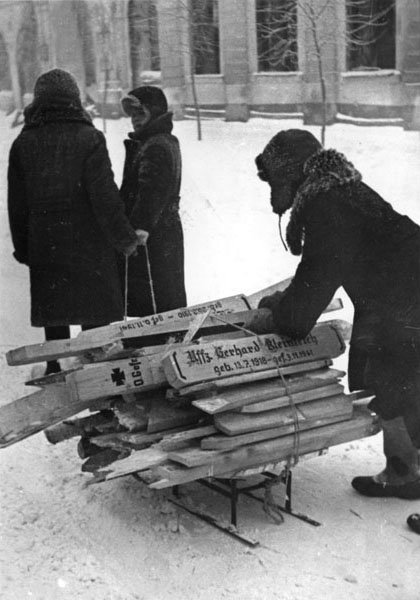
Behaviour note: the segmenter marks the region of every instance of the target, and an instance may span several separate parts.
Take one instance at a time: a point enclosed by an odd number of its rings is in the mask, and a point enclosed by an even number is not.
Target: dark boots
[[[420,454],[418,449],[413,446],[402,417],[391,420],[382,420],[382,424],[384,444],[384,452],[386,459],[386,468],[376,476],[357,477],[353,479],[352,484],[353,488],[363,495],[377,497],[396,497],[406,499],[420,499]]]
[[[419,534],[420,534],[420,514],[416,513],[414,513],[407,518],[407,523],[411,530]]]
[[[47,364],[46,369],[44,374],[45,376],[61,372],[61,367],[58,361],[59,360],[52,360],[47,362]]]

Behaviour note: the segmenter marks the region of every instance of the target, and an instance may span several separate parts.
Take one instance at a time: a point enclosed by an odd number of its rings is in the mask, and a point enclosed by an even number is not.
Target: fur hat
[[[126,96],[122,98],[121,102],[124,112],[129,116],[138,108],[143,105],[149,110],[153,118],[162,115],[168,111],[168,106],[166,96],[160,88],[153,86],[141,86],[129,92]]]
[[[285,177],[289,174],[292,175],[296,172],[303,171],[303,166],[307,159],[322,148],[321,144],[318,141],[311,133],[305,130],[295,129],[281,131],[274,136],[267,145],[261,154],[258,155],[255,160],[258,170],[259,177],[265,181],[269,182],[280,175]]]
[[[66,71],[57,68],[49,71],[39,76],[35,84],[34,91],[34,102],[39,103],[48,103],[55,100],[63,100],[74,101],[80,104],[80,93],[78,85],[72,74]]]

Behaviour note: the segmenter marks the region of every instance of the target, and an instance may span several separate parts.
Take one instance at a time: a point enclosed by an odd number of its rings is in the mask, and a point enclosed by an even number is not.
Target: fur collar
[[[93,126],[92,120],[88,113],[83,108],[80,102],[64,102],[59,98],[51,101],[49,104],[42,104],[35,101],[24,109],[25,129],[40,127],[46,124],[54,122],[82,122]]]
[[[172,112],[167,112],[151,120],[147,123],[140,129],[137,131],[131,132],[127,135],[130,139],[138,141],[143,141],[152,136],[157,134],[164,133],[171,133],[173,128],[172,116],[173,116]]]
[[[295,255],[300,255],[302,251],[302,245],[304,237],[304,214],[306,205],[320,193],[325,193],[332,189],[358,183],[362,180],[362,176],[345,156],[333,149],[321,150],[312,155],[304,164],[304,182],[298,189],[293,202],[290,220],[287,228],[286,239],[291,251]]]

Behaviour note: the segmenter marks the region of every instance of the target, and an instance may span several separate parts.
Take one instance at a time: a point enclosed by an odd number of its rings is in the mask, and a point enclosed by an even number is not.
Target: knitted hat
[[[287,175],[295,175],[303,170],[303,165],[308,158],[322,148],[321,144],[318,141],[311,133],[305,130],[295,129],[281,131],[274,136],[267,145],[261,154],[257,156],[255,160],[258,170],[258,174],[261,179],[269,182],[280,176],[287,178]]]
[[[162,115],[168,111],[168,104],[164,93],[160,88],[153,86],[141,86],[129,92],[121,101],[122,106],[125,113],[130,116],[135,110],[143,105],[148,108],[153,118]]]
[[[41,103],[47,103],[57,99],[80,102],[80,93],[78,85],[74,77],[68,72],[57,68],[49,71],[39,76],[35,84],[34,91],[34,102]]]

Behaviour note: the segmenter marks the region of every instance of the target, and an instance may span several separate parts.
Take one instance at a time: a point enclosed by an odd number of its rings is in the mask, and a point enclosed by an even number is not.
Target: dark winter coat
[[[293,253],[303,255],[291,284],[283,294],[278,294],[262,301],[261,305],[271,308],[278,331],[294,337],[306,336],[339,287],[343,286],[354,305],[355,312],[349,359],[349,385],[351,390],[367,388],[377,393],[371,407],[385,419],[404,416],[411,436],[416,445],[420,448],[420,228],[407,217],[399,214],[377,194],[361,181],[361,176],[341,154],[330,150],[318,152],[305,165],[306,180],[299,189],[295,198],[287,231],[287,240]]]
[[[121,319],[123,315],[123,300],[116,260],[115,249],[122,252],[136,240],[136,234],[129,224],[115,183],[103,133],[95,129],[90,119],[81,108],[56,106],[32,107],[26,111],[25,126],[13,144],[10,152],[8,178],[8,204],[10,225],[16,260],[29,266],[31,287],[31,321],[33,326],[50,326],[72,324],[91,325],[107,323]]]
[[[173,126],[171,113],[167,113],[149,122],[141,131],[129,134],[130,139],[125,140],[126,154],[122,185],[120,192],[126,207],[126,212],[134,228],[149,231],[149,238],[147,244],[157,311],[161,312],[186,306],[186,297],[184,279],[184,259],[183,232],[179,212],[181,177],[181,157],[178,139],[171,133]],[[129,262],[128,291],[128,316],[145,316],[154,313],[152,301],[145,249],[140,247],[136,256],[130,257]],[[121,277],[124,282],[124,265],[121,265]]]

